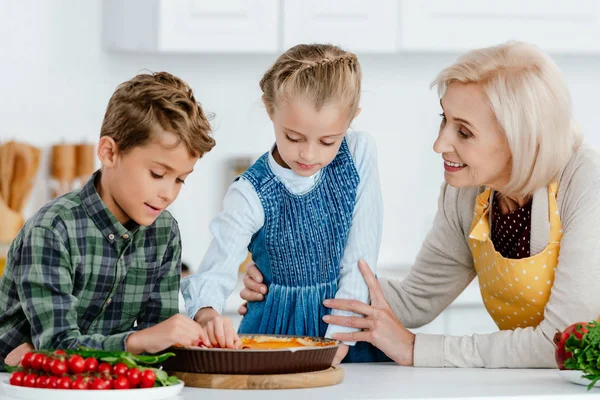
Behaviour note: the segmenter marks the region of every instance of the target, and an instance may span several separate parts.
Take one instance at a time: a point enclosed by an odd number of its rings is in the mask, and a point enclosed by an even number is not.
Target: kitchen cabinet
[[[283,15],[283,48],[285,49],[299,43],[331,43],[358,53],[391,53],[398,51],[397,31],[399,2],[395,0],[378,0],[374,2],[369,2],[362,0],[284,0]]]
[[[595,0],[531,0],[527,1],[515,0],[507,0],[499,2],[472,0],[403,0],[402,4],[399,33],[402,50],[433,51],[464,51],[474,48],[493,45],[510,40],[516,40],[532,43],[549,52],[582,53],[590,53],[600,51],[600,3]]]
[[[322,42],[336,44],[360,54],[372,53],[377,54],[405,52],[463,52],[473,48],[494,45],[511,39],[532,43],[551,53],[596,53],[600,51],[600,3],[595,0],[506,0],[502,2],[471,0],[379,0],[372,2],[361,0],[233,0],[224,1],[190,0],[107,0],[103,2],[105,47],[112,50],[137,52],[218,53],[278,53],[298,43]]]
[[[105,0],[103,4],[103,23],[105,46],[111,50],[140,52],[213,53],[262,53],[277,52],[279,43],[279,1],[271,0],[237,0],[217,1],[195,0]]]

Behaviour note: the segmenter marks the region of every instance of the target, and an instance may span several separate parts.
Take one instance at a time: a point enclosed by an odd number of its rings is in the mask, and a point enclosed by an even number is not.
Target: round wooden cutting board
[[[342,368],[335,366],[325,370],[313,372],[269,375],[237,375],[215,374],[202,374],[179,372],[169,372],[170,375],[174,375],[184,382],[186,386],[201,388],[232,389],[253,389],[257,390],[274,389],[286,389],[309,388],[331,386],[341,383],[344,378],[344,372]]]

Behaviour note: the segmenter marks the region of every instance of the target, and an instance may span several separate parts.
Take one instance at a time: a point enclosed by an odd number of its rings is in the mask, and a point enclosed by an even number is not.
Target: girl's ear
[[[266,109],[268,115],[272,122],[273,120],[273,105],[272,105],[268,103],[263,95],[261,98],[262,101]]]

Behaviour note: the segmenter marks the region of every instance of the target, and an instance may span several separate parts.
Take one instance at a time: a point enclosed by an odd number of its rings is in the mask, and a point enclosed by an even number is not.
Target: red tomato
[[[116,378],[115,379],[113,383],[114,387],[114,389],[129,389],[130,385],[128,380],[126,376],[122,375],[121,375]]]
[[[71,389],[76,390],[87,390],[88,388],[88,380],[90,380],[86,377],[80,376],[78,376],[72,384]]]
[[[66,355],[66,352],[64,350],[58,349],[60,350],[55,350],[53,353],[56,355]]]
[[[122,375],[126,375],[128,368],[124,363],[117,363],[112,367],[112,371],[113,375],[117,375],[118,376]]]
[[[32,373],[25,375],[23,382],[23,386],[28,387],[35,387],[37,379],[37,374]]]
[[[59,378],[55,376],[49,376],[46,384],[47,388],[52,389],[56,389],[57,387],[57,383]]]
[[[34,354],[35,353],[29,352],[28,352],[24,354],[21,360],[21,366],[26,369],[32,368],[31,367],[31,360]]]
[[[48,377],[46,376],[39,376],[36,381],[36,383],[35,387],[38,388],[45,388],[47,387],[47,383]]]
[[[566,342],[569,337],[573,334],[577,339],[581,340],[584,334],[588,332],[587,325],[588,327],[588,323],[584,322],[580,322],[571,325],[562,332],[557,332],[554,337],[554,342],[556,347],[555,352],[555,357],[558,367],[562,370],[566,369],[564,366],[564,362],[568,359],[572,357],[572,355],[570,352],[566,352],[565,347]]]
[[[95,378],[89,383],[89,388],[93,390],[104,390],[109,389],[109,383],[107,383],[105,379],[101,378]]]
[[[51,362],[51,373],[57,376],[61,376],[67,373],[68,371],[67,363],[66,362],[59,359],[56,359]]]
[[[126,375],[129,381],[130,385],[131,388],[135,388],[140,384],[141,378],[141,373],[139,369],[135,368],[132,368],[128,370]]]
[[[101,363],[98,365],[97,372],[101,374],[106,374],[110,375],[112,371],[112,368],[110,364],[106,363]]]
[[[51,364],[53,360],[53,358],[47,356],[43,356],[42,366],[41,369],[46,372],[51,372]]]
[[[143,388],[149,388],[153,387],[156,379],[156,375],[155,372],[150,369],[145,369],[141,374],[141,378],[140,387]]]
[[[66,376],[64,376],[57,379],[57,389],[71,389],[72,382],[70,377]]]
[[[35,370],[41,370],[43,362],[46,357],[42,354],[38,353],[36,353],[32,356],[31,360],[30,365],[31,363],[31,368]]]
[[[69,358],[68,362],[68,366],[70,371],[74,374],[80,374],[86,371],[85,360],[79,355],[73,355]]]
[[[10,378],[10,384],[16,386],[23,386],[25,376],[27,375],[26,372],[22,371],[17,371],[13,372]]]
[[[85,371],[88,372],[96,372],[98,367],[98,361],[94,358],[86,358],[85,361]]]

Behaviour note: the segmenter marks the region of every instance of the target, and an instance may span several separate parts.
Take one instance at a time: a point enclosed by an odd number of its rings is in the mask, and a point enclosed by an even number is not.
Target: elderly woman
[[[435,221],[409,274],[404,281],[377,279],[363,262],[360,267],[371,290],[371,305],[349,300],[327,300],[325,306],[361,313],[365,317],[326,316],[326,322],[362,329],[356,332],[337,335],[341,340],[370,342],[399,364],[427,367],[477,367],[500,368],[555,367],[553,335],[574,322],[595,320],[600,314],[600,154],[582,145],[573,121],[570,96],[565,82],[556,64],[535,46],[515,42],[469,52],[438,74],[431,86],[437,86],[443,111],[438,136],[432,148],[443,157],[445,183],[442,187]],[[452,336],[412,333],[408,330],[429,323],[445,309],[477,275],[485,307],[499,328],[496,333],[467,336]],[[249,268],[243,298],[252,301],[260,300],[266,289],[257,268]]]

